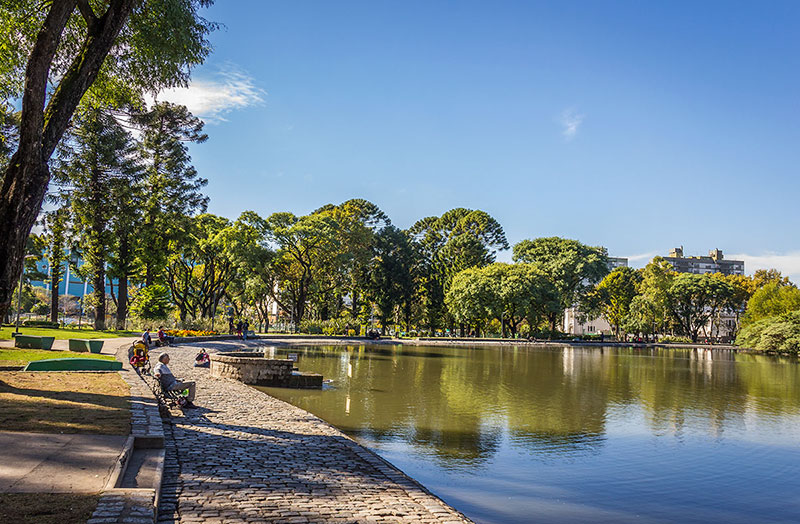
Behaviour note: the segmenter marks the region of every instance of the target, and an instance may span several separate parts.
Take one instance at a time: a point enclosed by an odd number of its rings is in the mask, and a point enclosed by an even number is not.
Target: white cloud
[[[563,111],[559,117],[558,122],[562,128],[562,136],[568,141],[572,140],[576,135],[585,118],[585,115],[579,113],[573,108],[568,108]]]
[[[653,258],[660,253],[656,251],[649,252],[631,255],[624,257],[628,259],[629,263],[635,266],[643,266],[650,262]]]
[[[793,282],[800,283],[800,251],[791,252],[782,254],[774,253],[766,253],[758,255],[742,254],[725,254],[726,259],[739,260],[745,261],[745,270],[747,274],[752,274],[759,269],[769,269],[773,268],[779,270],[784,276],[788,276]]]
[[[232,111],[262,104],[266,93],[263,89],[256,86],[253,78],[244,73],[236,71],[225,71],[220,73],[213,79],[204,79],[200,78],[192,80],[187,88],[175,88],[159,92],[157,99],[187,106],[192,113],[208,121],[225,121],[224,115]]]

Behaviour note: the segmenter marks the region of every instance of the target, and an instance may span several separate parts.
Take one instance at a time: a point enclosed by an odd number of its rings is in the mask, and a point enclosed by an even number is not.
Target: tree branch
[[[42,141],[42,150],[44,158],[49,158],[69,124],[70,119],[82,97],[96,78],[104,61],[131,12],[141,0],[112,0],[105,14],[97,20],[95,30],[90,29],[82,46],[55,91],[46,109]],[[54,7],[61,4],[69,4],[74,7],[76,0],[53,3]]]
[[[87,24],[90,33],[94,32],[94,30],[99,19],[95,14],[91,6],[87,0],[77,0],[77,5],[80,12]]]

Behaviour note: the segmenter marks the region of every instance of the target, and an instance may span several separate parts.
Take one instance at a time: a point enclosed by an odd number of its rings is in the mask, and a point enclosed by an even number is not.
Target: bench
[[[69,339],[68,342],[70,351],[77,352],[89,352],[99,354],[101,352],[104,342],[103,340],[81,339]]]
[[[30,335],[24,335],[18,332],[14,337],[14,346],[17,348],[38,349],[51,350],[55,337],[36,336]]]
[[[122,362],[97,359],[93,358],[60,358],[56,359],[41,360],[29,362],[24,369],[24,371],[118,371],[122,369]]]
[[[154,376],[147,370],[138,367],[134,367],[136,372],[149,387],[155,396],[159,404],[165,406],[182,406],[184,396],[179,391],[167,390],[163,387],[159,379]]]

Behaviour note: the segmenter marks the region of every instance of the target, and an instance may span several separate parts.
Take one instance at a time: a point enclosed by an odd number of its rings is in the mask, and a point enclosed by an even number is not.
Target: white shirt
[[[168,387],[172,385],[176,380],[168,367],[165,363],[159,361],[157,365],[153,368],[153,375],[158,377],[163,384]]]

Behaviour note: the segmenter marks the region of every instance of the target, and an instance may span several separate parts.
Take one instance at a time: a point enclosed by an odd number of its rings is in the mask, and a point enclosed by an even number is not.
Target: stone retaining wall
[[[223,378],[229,378],[238,380],[247,384],[258,385],[275,385],[288,382],[293,370],[294,361],[287,359],[269,359],[258,356],[238,356],[234,354],[212,354],[210,368],[212,376]]]

